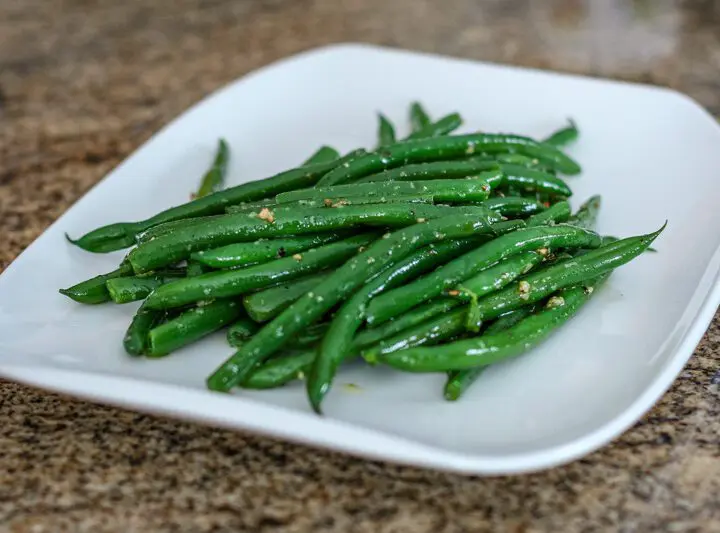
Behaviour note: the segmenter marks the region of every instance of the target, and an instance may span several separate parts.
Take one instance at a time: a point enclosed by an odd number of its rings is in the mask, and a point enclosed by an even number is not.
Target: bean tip
[[[645,236],[647,246],[648,250],[650,247],[649,245],[656,240],[659,235],[664,232],[668,224],[668,220],[666,219],[662,226],[657,230]]]
[[[453,388],[451,389],[446,389],[444,392],[444,399],[448,401],[452,401],[453,402],[458,400],[459,396],[459,392],[457,389]]]
[[[649,235],[651,242],[665,230],[668,224],[668,220],[666,219],[661,227],[656,231],[650,234]]]
[[[323,416],[323,413],[321,407],[320,402],[315,400],[312,398],[310,398],[310,404],[312,409],[315,414],[319,416]]]
[[[208,389],[217,392],[221,392],[228,393],[232,385],[230,379],[223,365],[207,378],[206,385]]]
[[[363,351],[361,355],[364,360],[369,364],[374,366],[378,363],[379,359],[379,355],[377,350],[372,349],[365,351]]]

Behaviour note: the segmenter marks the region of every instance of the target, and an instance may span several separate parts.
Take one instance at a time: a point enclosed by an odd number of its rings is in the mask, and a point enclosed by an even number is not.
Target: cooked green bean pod
[[[146,355],[153,358],[165,356],[216,331],[238,319],[242,314],[242,308],[239,303],[231,300],[216,300],[216,301],[195,307],[184,312],[178,316],[150,330],[148,336],[148,346]]]
[[[200,186],[194,198],[201,198],[222,189],[224,185],[225,177],[227,170],[230,153],[227,143],[224,139],[219,139],[217,151],[211,167],[202,178]]]
[[[560,289],[580,283],[606,273],[628,262],[644,252],[663,230],[664,226],[658,231],[605,244],[601,247],[564,261],[560,261],[546,268],[542,268],[497,292],[486,295],[474,304],[475,315],[481,320],[489,320],[509,311],[540,301]],[[425,317],[437,315],[442,302],[431,302],[410,312]],[[453,307],[446,304],[446,310]],[[390,295],[392,291],[383,296]]]
[[[355,338],[354,345],[361,348],[369,346],[424,322],[434,317],[445,313],[471,300],[484,296],[505,286],[530,270],[542,260],[542,254],[535,252],[521,252],[502,261],[491,267],[481,271],[473,277],[467,280],[460,286],[445,292],[446,298],[435,300],[402,314],[378,327],[360,332]]]
[[[362,355],[368,363],[374,364],[380,356],[415,347],[432,345],[454,337],[466,331],[467,327],[468,306],[464,306],[450,311],[445,314],[432,318],[427,321],[407,329],[393,336],[382,340],[376,344],[363,350]]]
[[[135,222],[123,222],[107,225],[92,231],[76,240],[68,239],[74,244],[88,251],[102,253],[124,248],[134,244],[136,236],[152,227],[160,224],[183,219],[220,214],[230,205],[259,200],[273,196],[285,191],[312,186],[327,172],[356,158],[365,151],[360,150],[350,153],[344,157],[331,162],[299,167],[281,173],[266,179],[250,182],[223,190],[178,206],[165,210],[146,220]]]
[[[315,350],[290,352],[286,355],[268,361],[251,372],[241,386],[248,389],[267,389],[279,387],[297,379],[302,379],[309,371],[315,358],[316,354]]]
[[[418,276],[436,266],[444,263],[476,245],[476,239],[460,239],[432,245],[414,252],[403,260],[389,267],[365,284],[336,312],[324,337],[307,382],[308,397],[314,410],[320,414],[320,405],[324,397],[329,391],[338,366],[349,354],[353,345],[353,337],[365,318],[365,311],[367,303],[371,298],[389,289]]]
[[[543,341],[553,331],[574,316],[584,303],[588,301],[594,291],[609,275],[605,274],[598,279],[592,280],[581,286],[564,289],[549,299],[544,309],[522,320],[517,324],[504,331],[490,335],[484,335],[443,345],[439,347],[413,348],[392,353],[377,354],[380,361],[395,368],[412,372],[434,372],[482,367],[519,355]]]
[[[571,119],[568,120],[568,125],[550,135],[542,142],[558,147],[562,147],[576,140],[579,136],[579,131],[575,122]]]
[[[293,280],[289,282],[257,292],[247,295],[243,299],[243,306],[250,317],[257,322],[264,322],[270,320],[276,316],[301,296],[315,287],[327,276],[327,272],[320,272],[320,273]]]
[[[447,380],[444,389],[444,397],[449,401],[457,401],[472,385],[489,366],[478,366],[472,368],[461,370],[455,370],[448,372]],[[483,335],[492,335],[508,329],[533,313],[536,306],[527,306],[508,313],[500,317],[484,330]]]
[[[479,202],[487,199],[491,190],[490,185],[486,182],[478,179],[436,180],[397,182],[393,181],[378,183],[352,184],[323,188],[314,188],[289,192],[278,195],[276,199],[281,205],[287,202],[307,200],[318,200],[325,201],[331,204],[338,199],[349,197],[392,197],[398,195],[428,195],[438,202],[456,203]]]
[[[129,355],[136,356],[141,356],[146,354],[149,346],[149,331],[165,319],[166,315],[165,311],[150,310],[141,305],[134,316],[125,334],[123,341],[124,349]]]
[[[318,186],[322,187],[350,182],[380,171],[409,164],[450,159],[469,156],[477,152],[506,153],[517,153],[534,157],[555,169],[566,174],[578,174],[581,170],[577,163],[557,149],[522,136],[498,134],[467,134],[469,135],[446,136],[400,142],[356,158],[344,165],[329,172],[318,182]]]
[[[572,195],[572,191],[563,180],[550,173],[538,168],[530,168],[526,166],[501,162],[479,158],[472,158],[464,160],[440,161],[406,165],[367,176],[352,183],[361,184],[383,181],[410,181],[448,179],[459,179],[473,177],[487,181],[494,190],[501,189],[507,190],[511,188],[523,193],[534,192],[560,197],[568,197]]]
[[[378,146],[380,147],[392,144],[396,142],[395,130],[391,122],[384,115],[380,113],[378,116]]]
[[[431,120],[429,116],[423,107],[419,102],[412,102],[410,109],[410,118],[411,128],[413,133],[417,132],[421,130],[430,124]]]
[[[158,287],[146,299],[145,306],[151,309],[164,309],[177,307],[207,299],[234,297],[281,282],[293,279],[339,265],[358,253],[360,248],[369,244],[379,236],[378,234],[363,234],[309,250],[305,252],[266,263],[239,269],[212,272],[198,276],[178,280]]]
[[[362,286],[365,282],[389,266],[400,261],[416,250],[438,240],[440,235],[453,239],[494,233],[493,223],[498,219],[489,216],[467,215],[453,215],[413,226],[394,232],[386,238],[380,239],[363,252],[352,258],[330,275],[314,290],[304,295],[260,331],[245,345],[213,373],[208,379],[208,387],[213,390],[228,391],[236,385],[243,382],[252,369],[282,347],[305,328],[316,322],[334,306]]]
[[[349,206],[339,209],[317,209],[263,210],[255,216],[244,214],[223,215],[222,219],[179,229],[171,233],[162,234],[147,242],[140,244],[127,255],[136,273],[144,273],[174,264],[187,258],[194,252],[240,242],[247,242],[262,238],[272,238],[341,230],[361,226],[399,227],[413,224],[420,220],[427,220],[453,214],[475,214],[479,217],[490,216],[491,211],[481,206],[463,206],[457,207],[417,204],[389,204],[385,205]]]
[[[340,196],[332,198],[319,198],[305,199],[279,204],[275,203],[271,206],[266,206],[274,212],[288,212],[296,208],[341,208],[349,206],[357,206],[375,204],[402,203],[400,204],[421,203],[431,204],[435,202],[435,198],[429,194],[416,195],[412,194],[400,194],[391,196]],[[238,213],[244,213],[250,215],[259,213],[261,209],[256,209],[240,208],[233,206],[228,208],[227,213],[231,214]]]
[[[333,148],[325,145],[326,146],[322,146],[305,161],[302,165],[306,165],[321,164],[330,163],[334,161],[340,157],[339,152]]]
[[[119,267],[115,270],[106,274],[99,275],[65,289],[60,289],[59,292],[77,302],[87,304],[97,304],[107,302],[111,300],[111,296],[106,287],[106,282],[111,279],[115,279],[132,275],[133,271],[132,267],[129,262],[123,261]]]
[[[571,215],[571,209],[569,203],[566,201],[561,201],[537,214],[530,216],[527,221],[527,226],[532,227],[544,225],[551,225],[568,221]]]
[[[520,229],[499,237],[456,259],[431,274],[381,295],[370,302],[367,312],[367,320],[369,324],[379,324],[439,295],[446,290],[454,289],[460,283],[493,264],[519,252],[561,247],[566,248],[598,248],[602,243],[599,235],[588,230],[571,226],[558,225]]]
[[[601,207],[601,195],[596,195],[591,197],[585,202],[583,203],[575,214],[569,218],[568,223],[570,224],[590,229],[594,227]]]
[[[396,181],[416,181],[438,179],[458,179],[473,177],[494,184],[503,179],[503,175],[500,164],[495,161],[472,159],[410,164],[386,170],[372,174],[352,182],[354,184],[362,184],[375,182]]]
[[[185,276],[184,272],[178,271],[158,274],[156,275],[130,276],[110,279],[106,281],[106,286],[111,298],[115,303],[122,304],[144,299],[148,295],[155,289],[160,286]]]
[[[408,136],[405,140],[413,140],[437,137],[446,135],[459,128],[462,124],[462,119],[458,113],[453,113],[446,116],[433,123],[431,123],[419,130],[415,131]]]
[[[515,196],[508,196],[506,197],[497,197],[486,200],[482,203],[483,206],[497,212],[503,216],[512,218],[519,217],[525,217],[542,212],[546,207],[540,202],[527,198]]]
[[[337,232],[333,233],[322,233],[275,239],[259,239],[252,242],[242,242],[208,250],[204,250],[190,254],[192,259],[215,269],[230,268],[252,265],[278,259],[319,246],[332,243],[348,237],[348,233]]]

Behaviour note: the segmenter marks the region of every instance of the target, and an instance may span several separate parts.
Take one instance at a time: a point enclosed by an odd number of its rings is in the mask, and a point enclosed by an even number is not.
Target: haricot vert
[[[59,291],[79,304],[140,302],[121,341],[129,357],[161,359],[222,329],[235,353],[206,378],[209,389],[226,392],[234,388],[270,389],[303,381],[310,406],[319,414],[333,398],[326,398],[344,362],[354,360],[408,372],[440,372],[447,378],[438,396],[453,401],[497,375],[484,373],[491,364],[525,353],[567,322],[615,270],[647,251],[663,230],[622,239],[594,232],[601,207],[599,194],[571,207],[575,185],[566,177],[580,173],[580,165],[562,149],[579,140],[580,130],[573,120],[543,140],[510,133],[477,132],[454,133],[464,123],[458,112],[432,118],[418,100],[401,109],[378,109],[376,132],[367,132],[365,147],[321,145],[294,167],[271,177],[226,188],[226,183],[245,178],[230,172],[230,144],[221,139],[197,190],[184,193],[196,199],[140,221],[111,223],[70,242],[98,254],[131,248],[117,268]],[[205,350],[198,350],[196,365],[207,364]],[[652,268],[658,256],[646,255],[644,268]],[[389,121],[404,112],[405,123]],[[250,150],[238,160],[255,156]]]

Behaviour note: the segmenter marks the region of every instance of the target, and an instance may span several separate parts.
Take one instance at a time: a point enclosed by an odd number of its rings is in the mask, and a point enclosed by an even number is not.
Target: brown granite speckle
[[[720,324],[716,319],[680,378],[647,417],[610,446],[566,467],[525,477],[478,479],[369,462],[267,439],[94,405],[0,381],[0,532],[108,531],[413,532],[601,532],[720,531],[720,395],[717,382]],[[409,0],[187,0],[143,2],[25,0],[0,4],[0,270],[71,204],[160,127],[198,99],[231,80],[280,57],[330,42],[365,41],[473,58],[668,85],[689,94],[720,115],[720,4],[712,1],[637,0],[633,1]]]

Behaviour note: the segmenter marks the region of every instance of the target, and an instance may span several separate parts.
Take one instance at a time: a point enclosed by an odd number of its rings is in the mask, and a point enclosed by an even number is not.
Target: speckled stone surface
[[[664,398],[641,422],[610,446],[566,467],[524,477],[479,479],[374,463],[266,439],[94,405],[0,381],[0,532],[110,531],[463,532],[720,531],[720,396],[719,387],[720,322],[716,319],[684,371]],[[0,264],[1,270],[61,213],[156,130],[207,93],[269,61],[332,41],[364,41],[473,58],[668,85],[687,93],[720,115],[720,4],[714,1],[621,0],[495,1],[465,0],[156,0],[152,2],[8,0],[0,3]]]

